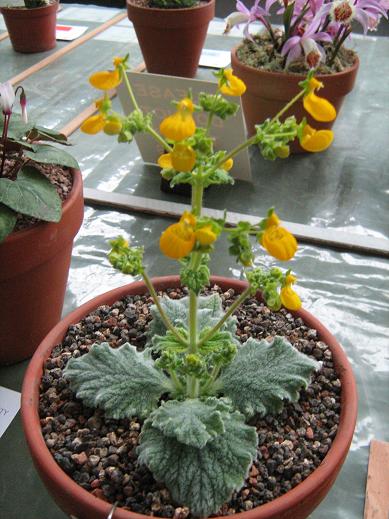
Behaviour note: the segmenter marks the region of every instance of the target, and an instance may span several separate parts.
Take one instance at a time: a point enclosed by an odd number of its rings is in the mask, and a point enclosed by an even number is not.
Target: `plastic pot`
[[[249,136],[255,134],[255,124],[260,124],[268,118],[274,117],[301,89],[298,84],[306,76],[276,72],[259,69],[243,64],[237,57],[238,46],[231,51],[231,62],[234,73],[245,82],[247,89],[242,98],[242,105],[247,129]],[[353,89],[359,65],[359,60],[357,57],[353,66],[341,72],[325,75],[316,75],[317,79],[323,82],[324,86],[317,95],[327,98],[335,107],[338,114],[346,96]],[[301,100],[284,114],[283,119],[294,114],[299,122],[305,116],[308,124],[317,129],[331,129],[335,121],[325,123],[316,121],[305,111]],[[293,151],[305,151],[298,147],[294,146]]]
[[[208,26],[215,13],[215,0],[202,0],[199,5],[190,8],[172,9],[165,9],[141,6],[136,0],[127,0],[127,9],[128,17],[133,24],[148,72],[152,73],[184,77],[195,77],[200,57],[207,32]]]
[[[52,4],[37,8],[11,7],[1,7],[0,11],[3,15],[12,45],[15,51],[23,53],[36,53],[50,50],[56,46],[56,17],[58,6],[58,2],[54,0]]]
[[[30,357],[46,335],[61,318],[63,304],[74,239],[83,221],[83,204],[82,179],[80,171],[73,169],[73,187],[70,195],[63,205],[62,219],[57,223],[40,223],[28,229],[15,232],[8,236],[0,245],[0,364],[10,364]]]
[[[95,298],[81,306],[56,325],[43,341],[31,361],[25,376],[22,392],[22,417],[24,430],[29,448],[35,465],[48,490],[60,508],[66,513],[78,519],[106,519],[112,509],[112,505],[96,497],[75,483],[55,462],[43,439],[39,416],[39,387],[45,361],[49,356],[53,347],[62,341],[70,325],[78,322],[100,305],[110,305],[126,295],[144,294],[148,291],[143,282],[136,282],[108,292]],[[357,413],[357,395],[355,382],[351,367],[340,345],[327,329],[307,311],[301,310],[294,314],[302,318],[309,327],[316,329],[321,340],[328,344],[333,354],[334,364],[342,385],[341,410],[338,432],[325,458],[319,467],[301,483],[285,494],[268,503],[250,511],[236,514],[234,519],[305,519],[318,505],[332,486],[348,452],[355,426]],[[211,285],[217,283],[224,291],[232,287],[238,293],[243,291],[247,286],[246,282],[215,276],[211,278]],[[179,287],[180,283],[178,275],[153,279],[156,290]],[[148,516],[116,508],[113,519],[148,519]]]

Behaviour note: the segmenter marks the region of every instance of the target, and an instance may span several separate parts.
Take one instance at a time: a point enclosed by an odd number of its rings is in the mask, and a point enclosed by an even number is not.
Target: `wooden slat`
[[[332,228],[320,228],[284,221],[285,226],[293,233],[300,242],[333,248],[351,252],[385,257],[389,257],[389,240],[342,232]],[[165,217],[180,217],[185,210],[190,210],[190,205],[131,195],[103,191],[89,188],[84,188],[84,194],[85,202],[91,205],[102,206],[119,210],[137,212]],[[261,217],[239,213],[227,212],[227,223],[232,226],[236,225],[239,221],[244,220],[256,224]],[[223,211],[204,207],[204,215],[216,218],[223,218]]]
[[[86,119],[91,116],[97,111],[95,103],[92,103],[77,116],[64,126],[60,131],[68,137],[77,130]],[[133,70],[135,72],[142,72],[145,68],[145,63],[143,62],[135,67]],[[112,100],[117,94],[116,89],[109,91],[108,95]]]
[[[125,11],[124,13],[120,13],[111,19],[75,40],[64,47],[53,53],[37,63],[10,79],[11,84],[15,85],[26,79],[28,77],[54,62],[61,57],[72,51],[75,48],[81,45],[106,29],[122,20],[128,15]]]
[[[364,519],[389,519],[389,443],[381,441],[372,440],[370,446],[370,453],[369,460],[365,502]]]
[[[4,32],[3,34],[0,34],[0,41],[2,41],[8,38],[9,36],[8,32]]]

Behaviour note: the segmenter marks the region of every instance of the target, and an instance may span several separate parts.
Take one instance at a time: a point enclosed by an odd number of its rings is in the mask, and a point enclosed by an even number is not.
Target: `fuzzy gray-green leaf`
[[[223,309],[221,300],[219,294],[213,294],[209,296],[198,297],[198,328],[199,332],[206,328],[212,328],[220,319],[225,313]],[[188,329],[189,301],[188,297],[176,300],[171,299],[167,296],[160,299],[161,305],[174,326]],[[163,336],[166,332],[166,328],[154,304],[151,308],[152,320],[149,329],[149,346],[152,338],[156,335]],[[228,332],[234,337],[236,330],[236,317],[230,317],[221,329]]]
[[[82,357],[70,359],[65,370],[65,377],[70,380],[70,387],[86,405],[92,407],[99,407],[105,410],[106,416],[117,419],[134,416],[147,417],[157,406],[161,395],[171,390],[170,379],[165,376],[162,371],[156,369],[148,351],[138,352],[135,347],[127,343],[116,349],[111,348],[107,343],[93,345],[88,353]]]
[[[280,337],[275,337],[271,344],[264,340],[260,341],[250,338],[238,351],[232,362],[223,372],[218,382],[222,394],[231,399],[235,407],[249,417],[255,414],[264,415],[268,413],[276,413],[282,410],[283,400],[298,401],[300,388],[307,387],[313,371],[318,368],[319,364],[296,349],[287,341]]]
[[[163,481],[168,488],[173,498],[178,504],[188,506],[194,516],[205,517],[218,511],[221,505],[229,499],[233,491],[241,488],[251,464],[256,456],[257,436],[255,428],[245,424],[243,415],[238,412],[222,412],[225,432],[208,441],[202,449],[181,443],[176,439],[166,435],[152,425],[154,413],[145,423],[142,429],[140,445],[138,449],[139,459],[148,466],[157,481]]]
[[[153,413],[151,418],[153,427],[158,429],[169,437],[175,438],[181,443],[199,448],[203,448],[209,440],[225,432],[224,421],[226,411],[230,411],[231,407],[220,399],[214,398],[209,398],[204,401],[197,399],[190,399],[182,401],[173,400],[165,402]],[[227,415],[228,420],[231,415]]]
[[[5,178],[0,178],[0,202],[17,212],[46,221],[56,222],[60,221],[62,205],[61,200],[55,188],[44,175],[31,166],[25,166],[20,171],[15,182]]]

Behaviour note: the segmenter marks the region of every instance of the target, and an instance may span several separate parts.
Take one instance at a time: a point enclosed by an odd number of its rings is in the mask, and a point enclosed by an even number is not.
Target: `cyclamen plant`
[[[317,68],[321,62],[332,65],[341,48],[352,32],[352,25],[354,21],[362,25],[365,34],[369,31],[375,31],[382,17],[388,18],[389,0],[297,0],[293,1],[285,0],[256,0],[250,9],[242,1],[238,0],[236,4],[237,11],[229,15],[226,21],[226,34],[235,26],[244,23],[244,36],[255,44],[255,39],[250,34],[250,25],[254,22],[260,22],[264,27],[273,45],[273,51],[284,57],[284,69],[288,68],[290,64],[303,57],[308,68]],[[283,15],[283,31],[273,28],[270,22],[271,11],[274,4],[278,7],[275,13]]]
[[[245,90],[245,84],[227,68],[215,73],[218,83],[214,94],[200,94],[197,105],[190,95],[176,103],[175,112],[163,120],[157,132],[152,126],[152,114],[143,114],[138,105],[126,73],[128,59],[114,58],[114,71],[97,72],[90,77],[91,85],[104,90],[125,82],[134,110],[126,117],[112,111],[107,92],[97,103],[99,113],[86,120],[82,126],[83,131],[92,134],[102,130],[109,134],[116,133],[120,142],[130,142],[135,132],[149,132],[167,151],[159,157],[162,174],[173,185],[186,182],[192,186],[192,207],[162,233],[159,243],[162,253],[181,264],[181,284],[187,287],[189,295],[177,301],[158,296],[143,264],[143,247],[131,247],[123,237],[113,240],[109,258],[113,266],[125,273],[142,276],[154,303],[146,348],[141,352],[128,343],[116,349],[111,348],[108,343],[94,344],[86,355],[69,360],[64,373],[77,396],[88,406],[103,408],[106,416],[117,419],[136,416],[144,420],[138,448],[139,460],[149,468],[156,479],[165,483],[177,503],[189,506],[193,515],[203,517],[216,512],[242,484],[255,457],[258,439],[255,427],[245,424],[252,416],[280,412],[284,400],[298,401],[300,388],[307,386],[312,373],[319,363],[302,354],[283,338],[277,336],[271,343],[249,339],[242,345],[236,334],[235,310],[248,298],[260,291],[269,307],[278,311],[282,305],[292,310],[300,308],[302,302],[292,286],[297,281],[293,273],[274,267],[268,270],[255,267],[251,239],[255,238],[269,254],[281,261],[290,260],[296,253],[297,243],[293,235],[284,228],[273,209],[255,225],[242,221],[234,228],[228,228],[225,219],[208,218],[202,214],[203,190],[209,185],[233,184],[230,172],[235,154],[255,143],[266,158],[286,157],[289,152],[288,143],[297,137],[306,149],[319,152],[329,146],[333,132],[315,130],[291,116],[281,122],[281,115],[301,97],[307,112],[319,119],[335,118],[335,110],[328,101],[316,95],[315,91],[322,86],[311,74],[301,83],[301,92],[275,117],[257,125],[255,135],[230,152],[216,151],[210,132],[214,117],[224,119],[237,113],[238,105],[224,96],[241,96]],[[210,279],[209,259],[222,232],[228,235],[230,255],[243,267],[248,286],[225,311],[219,295],[200,296]],[[203,110],[209,117],[205,128],[197,127],[193,114]]]
[[[42,127],[28,121],[26,96],[23,87],[18,86],[15,91],[10,82],[0,84],[0,130],[1,134],[0,147],[0,244],[13,230],[17,221],[18,214],[24,215],[48,222],[57,222],[61,219],[62,202],[55,188],[50,182],[36,167],[36,163],[61,165],[67,167],[78,168],[78,163],[70,154],[49,144],[42,144],[46,142],[68,145],[66,136],[53,130]],[[17,94],[21,108],[21,115],[12,113]],[[5,171],[6,159],[13,161],[12,167],[5,178]]]

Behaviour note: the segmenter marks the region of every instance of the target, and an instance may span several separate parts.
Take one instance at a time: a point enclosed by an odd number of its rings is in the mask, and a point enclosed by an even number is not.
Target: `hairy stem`
[[[121,70],[123,79],[125,84],[132,104],[135,110],[142,112],[138,104],[130,82],[127,76],[125,68],[122,65],[120,66]],[[171,152],[172,148],[163,137],[156,132],[150,125],[148,125],[146,131],[156,140],[168,151]]]
[[[250,294],[251,288],[249,285],[240,295],[228,309],[224,315],[219,321],[202,339],[198,344],[198,347],[200,347],[209,340],[217,333],[227,320],[244,301]]]
[[[160,314],[162,320],[166,328],[173,334],[177,341],[186,347],[188,346],[187,341],[181,335],[174,326],[164,311],[160,303],[159,298],[151,281],[145,271],[142,271],[142,276],[144,281],[155,304]]]

